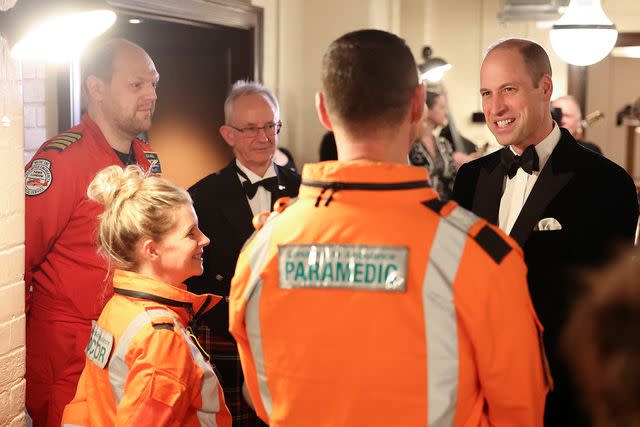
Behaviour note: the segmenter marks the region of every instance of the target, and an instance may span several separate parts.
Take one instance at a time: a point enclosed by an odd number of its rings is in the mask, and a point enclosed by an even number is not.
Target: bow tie
[[[271,193],[278,191],[279,187],[277,177],[272,177],[260,180],[253,183],[249,180],[247,176],[240,168],[236,167],[236,172],[246,180],[242,182],[243,188],[248,199],[253,199],[256,193],[259,186],[261,186]]]
[[[501,161],[510,180],[516,175],[518,168],[522,168],[527,174],[531,175],[533,171],[539,171],[539,159],[534,146],[530,144],[525,150],[521,156],[515,155],[509,147],[503,148],[501,154]]]

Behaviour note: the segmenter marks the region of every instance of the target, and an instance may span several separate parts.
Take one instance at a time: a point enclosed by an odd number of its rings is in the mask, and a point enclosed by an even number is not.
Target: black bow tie
[[[539,171],[539,159],[534,146],[530,144],[525,150],[521,156],[515,155],[509,147],[503,148],[501,154],[501,163],[503,164],[506,173],[510,179],[516,175],[518,168],[522,168],[527,174],[531,175],[533,171]]]
[[[256,193],[259,186],[261,186],[271,193],[278,191],[279,187],[277,177],[272,177],[261,180],[254,183],[251,183],[247,176],[240,168],[236,166],[236,172],[246,180],[242,183],[245,193],[248,199],[253,199]]]

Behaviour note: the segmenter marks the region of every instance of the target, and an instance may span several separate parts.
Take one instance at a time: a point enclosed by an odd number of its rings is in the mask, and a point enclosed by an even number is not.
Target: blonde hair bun
[[[128,165],[125,170],[121,166],[114,165],[101,170],[95,177],[89,186],[87,191],[87,195],[90,199],[99,203],[107,208],[112,205],[132,197],[141,187],[144,181],[145,174],[141,168],[137,165]]]
[[[97,202],[104,206],[104,211],[99,217],[98,238],[99,252],[119,268],[131,270],[137,265],[136,254],[136,243],[145,236],[160,241],[175,224],[174,211],[179,206],[192,203],[191,197],[185,190],[158,176],[150,175],[137,165],[130,165],[125,168],[114,165],[106,168],[97,173],[87,190],[88,198]]]

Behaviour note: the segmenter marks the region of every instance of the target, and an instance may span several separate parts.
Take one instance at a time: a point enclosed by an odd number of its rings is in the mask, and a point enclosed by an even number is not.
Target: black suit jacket
[[[638,202],[634,183],[626,172],[613,162],[579,145],[565,129],[561,129],[562,136],[535,184],[510,234],[523,248],[528,269],[528,283],[533,304],[545,330],[544,341],[555,382],[555,391],[549,394],[545,416],[545,425],[587,425],[583,415],[576,417],[577,392],[573,389],[560,341],[562,329],[572,306],[580,292],[580,271],[603,264],[610,258],[617,245],[632,247],[638,215]],[[462,166],[458,172],[452,196],[459,204],[496,225],[505,179],[505,172],[500,160],[500,153],[496,152]],[[537,231],[533,229],[542,218],[555,218],[563,228],[557,231]]]
[[[204,178],[189,188],[199,222],[200,229],[210,238],[211,242],[204,250],[203,256],[204,272],[202,276],[189,278],[186,282],[190,291],[198,294],[211,293],[227,297],[229,293],[231,280],[241,248],[254,231],[252,223],[253,214],[236,171],[235,159],[223,169]],[[209,311],[203,320],[211,329],[213,334],[231,337],[228,331],[228,305],[225,298]],[[280,197],[296,197],[300,184],[300,176],[288,169],[275,165],[280,188],[278,193],[272,194],[272,204]]]

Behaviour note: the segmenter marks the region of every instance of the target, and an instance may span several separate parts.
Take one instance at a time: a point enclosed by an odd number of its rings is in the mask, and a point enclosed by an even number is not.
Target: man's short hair
[[[347,33],[331,43],[324,55],[322,62],[322,80],[325,103],[332,119],[340,123],[352,132],[361,132],[374,128],[398,126],[407,112],[413,92],[419,83],[417,68],[413,55],[403,39],[384,31],[368,29]]]
[[[224,105],[225,123],[229,125],[233,110],[233,104],[235,100],[243,96],[258,94],[264,97],[271,105],[274,109],[276,115],[279,115],[279,104],[277,99],[273,93],[269,89],[259,82],[244,80],[239,80],[234,83],[225,101]]]
[[[142,49],[140,46],[123,38],[112,38],[114,39],[100,40],[95,42],[88,46],[82,56],[80,64],[81,69],[82,87],[85,96],[88,95],[86,81],[89,76],[95,76],[106,82],[110,82],[114,69],[114,62],[117,55],[122,48],[127,45],[132,45]]]
[[[485,58],[493,51],[497,49],[515,49],[521,54],[525,66],[531,78],[534,87],[537,88],[540,80],[545,74],[552,76],[552,70],[548,54],[540,45],[530,40],[515,38],[508,38],[499,40],[487,48],[484,57]]]

